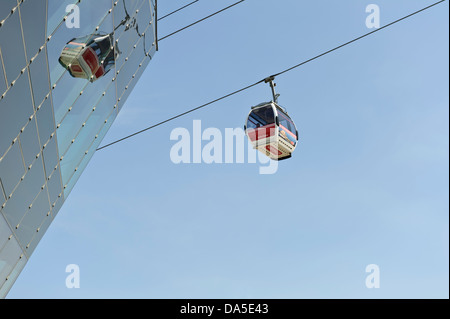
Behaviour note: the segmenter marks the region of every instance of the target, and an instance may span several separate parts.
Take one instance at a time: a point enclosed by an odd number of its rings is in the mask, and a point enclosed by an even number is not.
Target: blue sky
[[[223,130],[243,126],[250,107],[271,98],[270,88],[263,84],[97,153],[93,158],[8,295],[9,298],[448,298],[449,250],[449,181],[448,6],[447,2],[277,78],[280,101],[297,124],[301,141],[292,158],[281,163],[275,175],[259,175],[257,164],[174,164],[170,159],[170,132],[178,126],[192,131],[193,120],[201,119],[203,128],[214,127]],[[243,87],[341,44],[367,32],[365,7],[372,3],[379,5],[383,25],[428,5],[433,1],[382,0],[372,1],[290,1],[248,0],[224,13],[161,42],[159,51],[147,68],[103,142],[107,143]],[[228,5],[234,1],[200,1],[187,9],[160,22],[159,33],[163,36]],[[67,264],[77,264],[80,268],[80,289],[67,289],[65,284]],[[367,289],[365,267],[376,263],[380,269],[380,289]],[[159,14],[163,15],[191,1],[159,1]]]

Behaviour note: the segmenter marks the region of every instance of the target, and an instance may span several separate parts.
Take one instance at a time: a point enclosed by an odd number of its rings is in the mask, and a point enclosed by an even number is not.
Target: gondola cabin
[[[96,34],[70,40],[63,49],[59,59],[59,63],[68,70],[71,76],[77,78],[83,78],[93,82],[102,77],[114,66],[115,60],[117,57],[117,51],[113,44],[113,36],[110,34],[105,35]]]
[[[273,160],[282,160],[290,158],[297,145],[298,139],[298,132],[294,123],[287,113],[279,105],[274,102],[266,102],[253,107],[249,113],[245,127],[245,131],[248,138],[253,147]]]

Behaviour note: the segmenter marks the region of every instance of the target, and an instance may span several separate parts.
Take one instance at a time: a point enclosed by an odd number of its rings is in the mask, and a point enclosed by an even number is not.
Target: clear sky
[[[9,298],[448,298],[449,266],[449,84],[448,1],[427,11],[277,78],[280,105],[285,106],[298,126],[301,141],[292,158],[281,163],[275,175],[259,175],[258,164],[173,164],[169,153],[175,142],[169,139],[173,128],[185,128],[192,132],[193,120],[201,120],[202,128],[242,128],[251,106],[271,99],[270,87],[263,84],[97,153],[88,166],[8,295]],[[104,144],[243,87],[366,33],[366,6],[372,3],[380,6],[382,26],[434,2],[423,0],[340,1],[248,0],[226,12],[163,41],[103,142]],[[159,33],[163,36],[234,2],[201,0],[191,7],[160,22]],[[77,264],[80,269],[80,289],[68,289],[65,284],[68,264]],[[368,289],[365,284],[368,264],[377,264],[380,270],[380,288]],[[160,16],[191,1],[162,1],[158,2]]]

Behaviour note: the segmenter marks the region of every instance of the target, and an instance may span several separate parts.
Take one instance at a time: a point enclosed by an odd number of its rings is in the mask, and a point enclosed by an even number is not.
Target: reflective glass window
[[[76,135],[91,113],[94,107],[95,107],[102,97],[103,92],[108,91],[108,94],[112,94],[115,100],[115,82],[112,82],[112,78],[115,72],[110,72],[105,78],[89,84],[83,91],[82,95],[79,96],[74,103],[70,112],[67,112],[57,130],[58,143],[59,151],[63,154],[70,145],[72,140]]]
[[[156,51],[156,46],[155,39],[154,28],[150,29],[152,30],[147,29],[145,43],[146,51],[148,54],[150,59],[153,57]]]
[[[30,1],[23,1],[19,7],[21,19],[26,52],[28,60],[29,60],[37,54],[40,47],[45,43],[46,35],[45,31],[46,31],[47,18],[46,11],[46,0],[34,0]]]
[[[47,185],[48,189],[50,202],[51,204],[55,203],[58,198],[58,196],[62,193],[63,189],[59,167],[57,167],[56,171],[55,169],[47,181]]]
[[[29,206],[41,190],[41,188],[45,183],[45,177],[42,159],[40,158],[35,160],[31,168],[26,173],[23,180],[19,182],[12,195],[8,200],[4,208],[0,209],[11,225],[17,225],[27,211]]]
[[[2,55],[7,80],[9,84],[19,76],[20,72],[27,64],[25,53],[19,16],[18,11],[15,11],[12,15],[7,18],[0,29],[0,48]]]
[[[10,236],[12,233],[10,228],[6,221],[0,213],[0,251],[1,251],[8,241]]]
[[[62,194],[60,198],[59,196],[58,198],[53,204],[52,202],[52,207],[51,216],[52,218],[56,218],[55,217],[59,211],[64,202],[64,194]]]
[[[9,275],[8,280],[4,282],[3,286],[0,286],[0,298],[5,298],[8,292],[16,280],[18,276],[24,267],[27,261],[26,255],[22,255],[18,262],[16,264],[13,269]]]
[[[21,151],[19,143],[15,143],[5,155],[0,162],[0,176],[6,196],[9,196],[13,190],[20,181],[21,177],[25,174],[25,168],[22,159]]]
[[[19,77],[13,87],[9,89],[4,98],[0,100],[0,108],[1,112],[0,121],[0,157],[4,154],[11,144],[13,140],[17,137],[21,130],[27,123],[30,117],[34,112],[31,96],[31,91],[28,80],[28,72],[26,72]]]
[[[111,86],[109,90],[96,106],[94,111],[92,112],[84,125],[80,130],[74,141],[70,146],[67,152],[63,154],[63,158],[61,161],[61,168],[64,185],[71,176],[83,157],[85,153],[96,138],[96,136],[99,132],[112,112],[116,113],[114,108],[116,100],[114,86]]]
[[[120,69],[125,61],[126,58],[130,55],[134,45],[142,38],[143,43],[145,44],[147,36],[146,34],[149,27],[149,23],[151,18],[150,6],[148,1],[141,2],[138,10],[132,12],[133,14],[132,16],[125,18],[126,22],[125,26],[121,32],[117,31],[115,35],[116,35],[117,43],[120,53],[116,61],[117,69]],[[149,40],[151,44],[152,38],[152,33],[148,31],[149,35]],[[142,52],[146,53],[144,44],[142,48]]]
[[[116,117],[116,112],[112,112],[112,114],[108,117],[107,121],[98,134],[98,138],[93,141],[93,143],[84,155],[82,161],[78,164],[77,169],[71,177],[69,181],[65,183],[64,194],[66,198],[69,195],[78,179],[79,179],[80,175],[86,167],[88,163],[94,154],[107,132],[110,128],[113,122]]]
[[[282,125],[287,129],[292,132],[295,133],[296,129],[294,124],[288,115],[284,113],[281,109],[277,108],[279,120],[280,125]]]
[[[45,145],[50,138],[51,134],[56,130],[53,116],[53,112],[50,98],[44,100],[40,107],[36,112],[36,118],[41,145]]]
[[[142,6],[141,6],[137,15],[136,28],[137,33],[141,33],[139,34],[145,33],[145,38],[144,42],[149,42],[150,46],[151,45],[154,39],[153,24],[154,26],[153,20],[152,11],[149,1],[144,1]]]
[[[52,47],[54,52],[50,53],[51,49],[49,43],[49,63],[52,83],[56,85],[52,92],[56,123],[59,124],[67,114],[82,92],[88,89],[90,85],[100,82],[99,87],[104,86],[110,79],[114,72],[109,72],[111,68],[111,55],[114,62],[114,50],[111,49],[112,36],[108,35],[112,28],[112,17],[109,13],[103,21],[99,29],[93,34],[89,33],[89,30],[94,31],[96,25],[84,28],[85,30],[74,33],[71,31],[66,31],[65,27],[55,33],[55,38],[50,41]],[[99,57],[95,52],[95,49],[101,53]],[[96,93],[100,95],[101,91]]]
[[[274,113],[271,105],[269,104],[268,106],[260,107],[253,110],[249,116],[247,124],[247,128],[256,128],[267,125],[272,124],[275,122]]]
[[[19,242],[20,242],[24,248],[31,240],[38,227],[40,226],[47,215],[50,211],[50,205],[47,190],[45,187],[39,194],[33,202],[31,206],[16,227],[15,232]]]
[[[13,8],[17,6],[17,0],[1,0],[0,3],[0,21],[1,21],[7,17],[10,13]]]
[[[58,153],[57,149],[56,140],[55,138],[51,138],[45,145],[45,147],[43,150],[43,157],[46,174],[46,177],[48,177],[52,174],[56,167],[59,161]]]
[[[65,66],[73,63],[77,70],[72,70],[73,74],[79,69],[86,68],[85,70],[87,73],[87,63],[91,62],[81,58],[86,51],[90,51],[86,47],[89,42],[94,35],[106,35],[111,33],[113,30],[112,16],[107,12],[112,8],[111,0],[97,0],[95,1],[83,1],[78,4],[80,12],[80,24],[79,28],[68,28],[65,24],[61,25],[53,35],[47,45],[48,59],[52,85],[58,82],[62,75],[66,70]],[[64,62],[70,57],[70,62]],[[70,90],[70,87],[65,88]],[[99,26],[98,30],[95,29]]]
[[[137,71],[142,61],[144,60],[145,56],[143,42],[141,39],[137,44],[135,49],[131,52],[127,62],[123,66],[120,70],[119,74],[117,76],[117,94],[120,98],[126,89],[128,91],[128,84],[132,81],[132,77]]]
[[[29,66],[29,70],[31,79],[31,85],[34,98],[35,108],[36,109],[41,105],[44,99],[50,91],[50,86],[46,54],[46,50],[44,49],[37,55],[33,61]]]
[[[123,91],[122,95],[120,96],[119,107],[119,111],[120,111],[126,100],[136,84],[146,67],[150,60],[150,59],[151,58],[147,57],[141,62],[141,67],[138,67],[136,73],[132,75],[132,77],[130,81],[127,85],[127,89]]]
[[[69,13],[66,9],[68,5],[74,4],[78,2],[77,0],[48,0],[48,16],[47,31],[47,35],[51,35],[62,21],[65,16],[69,14]]]
[[[295,145],[297,141],[296,132],[296,128],[293,122],[287,114],[279,108],[277,108],[279,123],[280,131],[280,135],[286,139],[290,140],[291,144]]]
[[[0,282],[4,283],[3,282],[10,274],[13,270],[20,258],[23,252],[20,246],[13,236],[6,244],[0,252]]]
[[[33,233],[33,236],[29,242],[27,243],[26,250],[27,255],[29,256],[31,255],[48,228],[51,223],[53,219],[51,215],[51,213],[49,216],[45,215],[41,223]]]
[[[114,0],[114,30],[118,39],[124,31],[132,26],[132,17],[135,15],[136,11],[142,4],[146,0]]]
[[[26,168],[33,163],[37,156],[40,152],[40,147],[35,116],[31,121],[29,121],[24,130],[19,136],[20,144]]]
[[[87,84],[86,80],[82,79],[75,79],[67,72],[63,74],[62,79],[58,83],[58,84],[52,92],[53,104],[54,105],[55,121],[58,125],[61,122],[63,118],[72,106],[84,88]]]

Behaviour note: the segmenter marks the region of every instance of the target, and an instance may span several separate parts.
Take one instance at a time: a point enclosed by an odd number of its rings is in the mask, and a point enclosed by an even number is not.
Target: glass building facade
[[[156,51],[156,0],[0,0],[0,251],[0,297],[5,297],[62,205],[116,117],[143,71]]]

